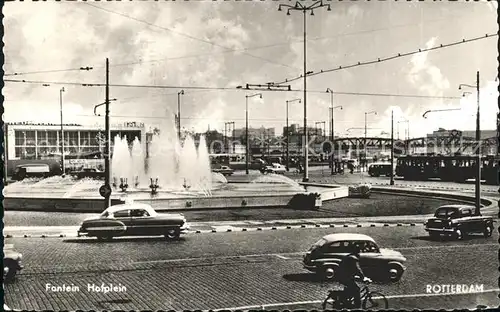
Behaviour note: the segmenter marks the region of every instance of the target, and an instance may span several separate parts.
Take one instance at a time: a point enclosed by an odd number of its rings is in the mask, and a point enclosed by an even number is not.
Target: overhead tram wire
[[[163,89],[182,89],[201,90],[196,92],[209,91],[229,91],[244,92],[250,90],[258,90],[264,92],[302,92],[304,91],[299,89],[290,91],[282,90],[258,89],[238,89],[234,87],[218,87],[196,86],[179,86],[145,85],[110,84],[109,86],[127,88],[140,88]],[[346,92],[334,91],[334,94],[341,95],[366,96],[396,97],[405,98],[441,99],[461,99],[462,97],[455,96],[455,97],[419,95],[392,94],[388,93],[374,93],[352,92]],[[4,82],[39,84],[68,85],[86,87],[102,87],[106,85],[103,83],[93,83],[71,82],[40,81],[7,79],[4,79]],[[320,91],[309,90],[308,93],[323,94],[326,92]]]
[[[156,116],[134,115],[110,115],[110,117],[117,118],[127,118],[150,119],[169,119],[172,117],[166,116]],[[283,118],[249,118],[250,121],[270,122],[283,121]],[[181,119],[186,120],[211,120],[214,118],[208,117],[181,117]],[[229,117],[222,119],[219,121],[245,121],[245,118],[238,118]],[[76,117],[102,118],[98,116],[91,114],[77,114]],[[300,122],[302,118],[297,118],[295,119],[289,119],[290,122]],[[338,120],[339,123],[351,123],[347,120],[342,121]],[[311,122],[323,121],[322,120],[316,119]]]
[[[331,72],[362,66],[379,63],[391,60],[408,56],[420,53],[439,49],[471,42],[494,37],[499,35],[495,33],[493,34],[486,34],[485,36],[477,37],[470,39],[462,39],[462,41],[459,41],[448,44],[441,44],[437,46],[430,48],[419,49],[416,51],[404,53],[398,53],[397,55],[383,58],[379,58],[376,60],[361,62],[354,64],[343,66],[339,66],[335,68],[309,73],[306,77],[310,77]],[[289,83],[301,79],[303,79],[303,75],[301,75],[296,77],[277,82],[274,84],[280,84]]]
[[[132,61],[127,63],[123,63],[113,64],[109,67],[118,67],[142,64],[149,63],[153,63],[176,60],[184,59],[189,58],[195,58],[213,55],[216,54],[223,54],[237,52],[241,52],[255,50],[264,49],[288,45],[292,43],[299,43],[304,41],[301,39],[299,40],[292,40],[285,42],[264,45],[262,46],[249,47],[238,49],[228,50],[224,51],[210,52],[205,53],[166,58],[151,60],[144,60]],[[415,23],[406,24],[394,25],[390,27],[381,28],[364,30],[353,32],[349,32],[336,34],[332,36],[327,36],[311,38],[306,39],[308,42],[335,39],[341,37],[348,36],[371,33],[395,28],[399,28],[411,26],[416,25]],[[447,19],[438,19],[434,20],[425,21],[428,23],[438,22]],[[100,66],[103,68],[105,66]]]
[[[298,43],[304,40],[290,40],[290,41],[245,48],[222,51],[213,52],[175,57],[150,60],[138,60],[133,62],[112,64],[108,67],[118,67],[143,64],[148,63],[153,63],[167,61],[202,57],[217,54],[223,54],[235,52],[240,52],[263,49],[288,45],[291,43]],[[341,37],[370,33],[397,28],[402,28],[417,25],[414,23],[409,23],[407,24],[393,25],[390,27],[364,30],[353,32],[340,33],[330,36],[317,37],[313,38],[308,38],[307,41],[314,41],[329,40]],[[61,72],[78,71],[82,68],[71,68],[69,69],[34,71],[22,72],[16,72],[8,74],[4,74],[4,76],[13,76],[33,74],[50,73]],[[430,23],[439,22],[443,20],[447,20],[448,18],[438,19],[425,21],[425,23]],[[105,68],[105,66],[97,66],[94,68]]]
[[[215,43],[208,40],[203,39],[199,38],[165,27],[160,26],[128,15],[118,12],[106,9],[100,7],[86,2],[81,2],[84,4],[109,13],[118,15],[127,18],[131,19],[138,22],[143,23],[149,26],[154,27],[171,32],[178,35],[197,41],[209,44],[217,47],[222,48],[231,52],[236,50]],[[250,54],[243,51],[242,54],[273,64],[292,69],[297,69],[297,68],[261,57]]]
[[[31,74],[53,73],[60,72],[78,71],[82,71],[84,70],[88,71],[93,69],[93,67],[81,67],[79,68],[60,69],[54,70],[47,70],[37,71],[21,72],[17,72],[4,74],[4,76],[15,76]]]

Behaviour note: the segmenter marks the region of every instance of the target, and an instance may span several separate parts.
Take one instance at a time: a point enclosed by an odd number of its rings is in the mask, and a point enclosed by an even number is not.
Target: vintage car
[[[185,218],[182,214],[162,213],[157,213],[150,205],[141,203],[127,203],[125,204],[115,205],[108,208],[99,216],[94,218],[90,218],[83,221],[78,232],[78,236],[83,236],[96,237],[100,240],[105,239],[111,239],[118,236],[145,236],[162,235],[169,239],[175,239],[179,238],[181,233],[185,233],[189,228]]]
[[[105,177],[105,172],[97,169],[98,168],[84,168],[80,171],[78,171],[74,173],[77,179],[89,178],[98,179],[104,179]]]
[[[211,171],[215,173],[220,173],[225,176],[229,176],[233,174],[234,172],[234,170],[227,166],[221,166],[220,168],[214,169]]]
[[[368,170],[368,174],[373,177],[378,177],[382,175],[389,177],[390,177],[391,173],[391,167],[392,167],[390,163],[372,163],[374,164],[370,164]]]
[[[346,233],[337,233],[325,236],[315,243],[304,256],[303,261],[304,268],[318,274],[323,278],[330,280],[335,280],[335,272],[343,258],[351,252],[353,247],[359,248],[360,252],[360,266],[366,276],[376,279],[387,279],[393,282],[399,281],[406,268],[402,265],[407,260],[401,253],[388,249],[379,248],[374,240],[370,237],[364,234]]]
[[[7,282],[13,280],[16,275],[19,271],[23,269],[22,260],[22,254],[13,250],[13,246],[6,243],[2,251],[4,252],[3,267],[4,271],[3,276],[3,280]]]
[[[493,218],[474,214],[475,210],[475,206],[465,205],[446,205],[438,208],[435,213],[433,218],[428,219],[425,223],[425,229],[431,237],[439,237],[441,234],[451,236],[457,239],[461,239],[471,233],[479,233],[484,235],[484,237],[488,237],[492,236],[493,228]]]
[[[11,179],[20,181],[26,178],[41,177],[45,178],[51,176],[50,167],[48,164],[42,164],[34,163],[30,164],[17,165]]]
[[[262,173],[266,174],[268,173],[281,174],[285,173],[287,171],[285,166],[282,165],[277,163],[273,163],[272,166],[267,166],[262,169]]]

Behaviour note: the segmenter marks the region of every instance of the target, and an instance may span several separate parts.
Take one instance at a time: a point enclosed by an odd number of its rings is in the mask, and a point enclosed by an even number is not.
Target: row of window
[[[15,130],[15,146],[29,146],[40,145],[53,146],[58,145],[60,135],[60,131],[50,130]],[[70,144],[86,146],[92,146],[99,145],[99,141],[103,142],[104,134],[103,132],[95,131],[64,131],[64,141]],[[141,140],[141,131],[111,131],[111,137],[114,138],[117,134],[122,137],[126,136],[129,143],[132,143],[136,136]]]

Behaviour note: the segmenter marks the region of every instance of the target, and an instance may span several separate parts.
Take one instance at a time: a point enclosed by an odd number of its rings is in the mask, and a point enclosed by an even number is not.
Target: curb
[[[384,223],[385,224],[377,223],[372,223],[370,224],[315,224],[305,225],[305,224],[294,226],[287,225],[285,226],[258,227],[254,228],[231,228],[216,230],[218,229],[204,230],[195,230],[187,232],[186,235],[201,234],[219,233],[242,232],[250,232],[265,231],[269,230],[274,231],[279,230],[294,229],[335,228],[362,228],[385,227],[383,228],[392,227],[416,227],[417,223],[396,223],[392,224]],[[34,235],[30,234],[6,234],[3,238],[62,238],[73,237],[72,235],[60,234],[38,234]],[[419,223],[417,225],[424,225]],[[75,237],[77,237],[75,233]]]

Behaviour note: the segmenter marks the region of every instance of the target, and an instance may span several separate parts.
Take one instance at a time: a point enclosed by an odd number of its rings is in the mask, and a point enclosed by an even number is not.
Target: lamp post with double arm
[[[286,170],[289,171],[289,165],[290,167],[289,160],[289,137],[290,133],[289,128],[289,104],[293,102],[298,101],[298,103],[301,103],[301,99],[296,99],[292,100],[287,100],[286,103],[286,148]]]
[[[307,59],[306,55],[307,51],[307,45],[306,16],[306,12],[311,11],[311,15],[314,15],[314,9],[318,9],[326,6],[328,11],[331,11],[331,8],[329,4],[323,4],[322,0],[313,3],[307,6],[304,5],[300,2],[296,2],[294,6],[286,4],[280,4],[278,8],[278,12],[282,10],[282,8],[287,8],[287,15],[290,15],[290,11],[301,11],[303,14],[303,27],[304,59],[304,72],[303,76],[304,90],[303,102],[304,108],[304,136],[305,140],[304,157],[304,173],[303,182],[308,182],[309,179],[308,174],[308,146],[307,141],[308,139],[307,122]]]
[[[66,91],[65,90],[63,86],[60,90],[60,119],[61,139],[61,163],[62,175],[64,178],[65,174],[65,157],[64,152],[65,148],[64,137],[63,118],[63,100],[62,93]]]
[[[365,166],[367,163],[367,115],[368,115],[372,114],[377,115],[377,112],[375,111],[371,111],[369,112],[365,112],[364,129],[365,127],[364,136],[364,145],[363,143],[364,149],[364,160]]]
[[[248,118],[248,99],[252,97],[259,96],[262,100],[262,93],[259,93],[251,95],[246,95],[246,111],[245,109],[246,115],[246,129],[245,133],[246,145],[246,158],[245,163],[246,173],[248,176],[249,172],[249,151],[250,147],[249,142],[249,137]]]

